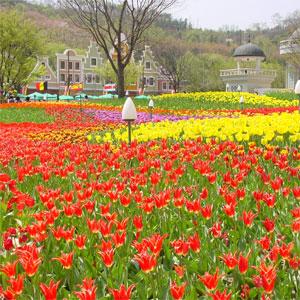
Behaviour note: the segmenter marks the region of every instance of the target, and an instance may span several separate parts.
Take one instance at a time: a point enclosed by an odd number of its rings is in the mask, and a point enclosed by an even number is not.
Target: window
[[[60,74],[60,80],[61,82],[65,82],[65,74]]]
[[[163,82],[162,88],[163,90],[167,90],[167,83],[165,82]]]
[[[95,58],[91,58],[91,66],[96,66],[97,64],[97,59]]]
[[[65,69],[65,61],[60,61],[60,69]]]
[[[80,68],[80,63],[79,62],[75,62],[75,70],[79,70]]]
[[[170,82],[169,84],[169,90],[172,90],[173,88],[172,84]]]
[[[72,74],[69,74],[69,82],[72,82],[73,81],[73,77]]]
[[[148,60],[145,65],[145,69],[151,69],[151,64]]]
[[[78,74],[75,74],[75,82],[80,82],[80,78]]]
[[[86,77],[86,82],[88,83],[92,83],[92,75],[91,74],[87,74]]]
[[[73,65],[72,62],[69,62],[68,65],[69,70],[72,70]]]
[[[149,85],[149,86],[153,86],[154,84],[154,78],[153,77],[149,77],[148,81]]]

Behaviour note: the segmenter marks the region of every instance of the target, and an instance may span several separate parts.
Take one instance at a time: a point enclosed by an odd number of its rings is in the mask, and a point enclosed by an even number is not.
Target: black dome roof
[[[265,57],[265,55],[262,49],[260,49],[257,45],[250,43],[248,43],[237,48],[234,52],[233,57],[241,57],[245,56],[245,57],[249,56],[258,57]]]

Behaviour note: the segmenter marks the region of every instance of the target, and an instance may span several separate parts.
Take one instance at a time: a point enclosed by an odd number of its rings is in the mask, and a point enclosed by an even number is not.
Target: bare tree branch
[[[59,0],[60,5],[63,9],[66,15],[75,25],[88,32],[94,39],[98,45],[103,51],[111,64],[114,71],[118,77],[118,92],[119,96],[124,96],[124,70],[131,60],[134,51],[143,34],[161,14],[174,5],[178,0],[109,0]],[[112,48],[115,53],[115,57],[110,56]]]

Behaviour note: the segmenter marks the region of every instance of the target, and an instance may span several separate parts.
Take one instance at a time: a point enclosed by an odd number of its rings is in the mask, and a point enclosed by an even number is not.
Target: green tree
[[[140,77],[142,73],[142,67],[138,65],[132,61],[127,65],[127,66],[125,70],[124,77],[125,85],[137,82]],[[117,75],[114,71],[109,61],[106,61],[98,70],[98,71],[100,75],[105,81],[106,82],[117,82]]]
[[[218,54],[206,54],[196,55],[188,52],[187,56],[188,66],[189,71],[186,76],[187,81],[187,85],[186,89],[189,91],[211,91],[224,90],[224,84],[220,77],[220,70],[222,69],[233,68],[235,64],[232,58],[225,57]]]
[[[0,89],[6,92],[11,89],[18,89],[22,86],[32,81],[38,74],[32,73],[37,57],[42,53],[42,42],[37,30],[32,24],[14,11],[10,12],[6,11],[2,11],[0,14]]]
[[[170,82],[175,92],[179,91],[181,87],[182,82],[185,78],[186,74],[188,71],[188,62],[186,54],[189,48],[188,44],[182,40],[169,37],[168,37],[152,42],[152,47],[155,58],[161,66],[161,72]]]

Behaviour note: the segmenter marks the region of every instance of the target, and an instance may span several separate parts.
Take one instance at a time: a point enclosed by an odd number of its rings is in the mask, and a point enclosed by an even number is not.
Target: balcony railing
[[[275,70],[271,70],[261,69],[259,70],[251,68],[239,68],[241,69],[236,69],[220,70],[220,75],[221,77],[236,76],[257,76],[272,77],[276,77],[276,72]]]
[[[289,39],[291,40],[285,40],[280,42],[280,54],[285,54],[300,53],[300,41],[298,40],[293,40]]]

